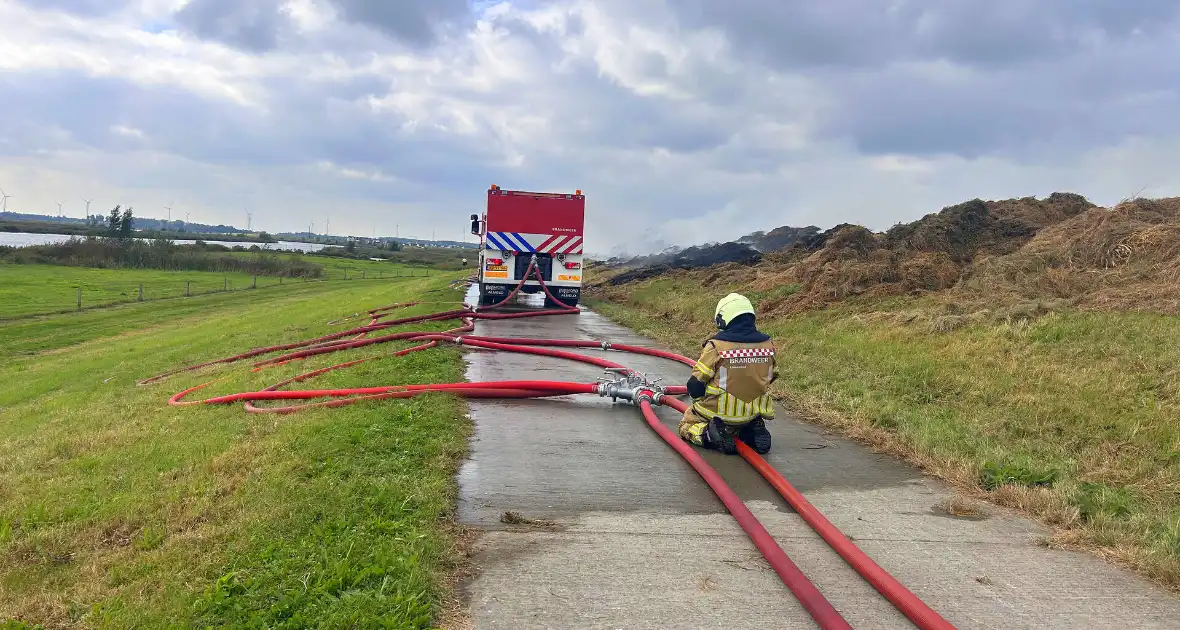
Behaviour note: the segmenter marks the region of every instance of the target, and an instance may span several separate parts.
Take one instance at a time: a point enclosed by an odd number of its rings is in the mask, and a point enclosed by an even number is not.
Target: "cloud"
[[[106,0],[21,0],[27,5],[43,9],[54,10],[85,16],[99,16],[117,12],[120,8],[119,3]]]
[[[288,27],[289,19],[283,9],[283,3],[279,0],[191,0],[175,14],[175,20],[180,26],[198,37],[218,41],[253,52],[266,52],[274,49],[278,44],[281,31]]]
[[[435,43],[439,28],[454,20],[469,18],[467,0],[331,0],[344,19],[376,28],[402,41],[421,47]]]
[[[240,207],[252,207],[255,224],[273,232],[323,225],[330,213],[334,232],[461,235],[491,182],[509,188],[587,191],[589,212],[587,246],[601,252],[728,239],[785,224],[859,222],[879,229],[972,197],[1010,197],[1072,189],[1107,203],[1145,187],[1157,194],[1180,194],[1180,175],[1159,167],[1178,158],[1180,63],[1177,8],[1173,2],[894,0],[880,2],[776,0],[533,0],[529,1],[225,0],[0,1],[0,183],[29,211],[56,211],[53,199],[95,195],[97,204],[158,208],[172,200],[204,222],[242,222]]]
[[[121,136],[139,139],[144,139],[145,135],[142,130],[121,125],[114,125],[110,127],[111,133]]]
[[[329,161],[325,160],[318,163],[318,166],[325,171],[347,179],[360,180],[364,180],[376,182],[386,182],[393,181],[393,178],[379,171],[367,171],[339,166]]]
[[[940,60],[976,67],[1009,66],[1033,60],[1069,57],[1097,43],[1163,33],[1180,12],[1180,6],[1169,0],[1146,0],[1130,3],[1120,0],[994,0],[986,3],[973,0],[884,0],[876,3],[859,0],[829,0],[821,3],[804,0],[728,0],[724,3],[707,0],[671,0],[685,23],[693,27],[720,29],[734,45],[774,66],[786,69],[848,68],[881,68],[897,62]]]

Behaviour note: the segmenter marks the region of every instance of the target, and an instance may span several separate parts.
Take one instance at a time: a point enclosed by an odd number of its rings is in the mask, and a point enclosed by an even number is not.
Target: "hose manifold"
[[[638,406],[643,402],[658,404],[662,399],[665,393],[663,388],[657,384],[660,378],[649,380],[645,374],[641,374],[624,368],[609,368],[605,371],[609,374],[617,374],[619,378],[611,379],[601,379],[597,385],[596,391],[600,396],[612,398],[612,403],[622,399]]]

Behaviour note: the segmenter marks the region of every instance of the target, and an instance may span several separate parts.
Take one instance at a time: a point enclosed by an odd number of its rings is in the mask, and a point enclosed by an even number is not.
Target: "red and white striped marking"
[[[582,254],[582,237],[571,235],[551,235],[536,248],[538,253],[561,254]]]
[[[758,357],[772,357],[776,354],[772,348],[744,348],[742,349],[735,349],[720,351],[719,356],[726,359],[735,358]]]

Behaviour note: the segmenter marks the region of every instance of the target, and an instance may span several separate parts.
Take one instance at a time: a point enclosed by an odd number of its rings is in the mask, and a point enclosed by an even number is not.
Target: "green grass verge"
[[[474,249],[404,247],[401,251],[380,253],[390,255],[388,260],[376,261],[365,258],[351,258],[321,255],[314,253],[293,254],[289,253],[277,253],[282,257],[301,256],[303,260],[324,266],[326,273],[331,277],[342,276],[345,272],[358,275],[363,271],[369,274],[384,273],[388,275],[391,269],[400,269],[400,273],[414,273],[406,270],[415,270],[432,269],[450,271],[463,270],[462,259],[466,257],[471,265],[478,256],[478,250]],[[253,252],[232,252],[236,256],[252,256]]]
[[[1172,588],[1180,587],[1180,352],[1180,318],[1146,313],[1057,312],[1035,320],[1001,321],[944,315],[935,301],[895,299],[759,322],[781,348],[779,394],[797,411],[853,437],[906,458],[933,473],[999,503],[1023,509],[1060,528],[1053,541],[1064,546],[1093,550],[1130,566]],[[699,351],[699,342],[710,334],[714,298],[683,290],[674,278],[662,278],[598,291],[591,303],[606,315],[691,355]],[[716,286],[707,295],[723,296],[731,287]]]
[[[326,278],[336,279],[344,278],[346,274],[348,278],[359,277],[363,274],[367,277],[378,277],[423,275],[439,268],[425,263],[405,263],[394,260],[379,261],[319,255],[312,253],[297,254],[281,252],[273,254],[281,258],[292,259],[297,258],[323,267]],[[232,256],[246,258],[257,255],[252,252],[228,252]]]
[[[342,280],[373,279],[408,276],[423,276],[438,271],[386,262],[364,261],[307,256],[306,258],[325,267],[323,280],[258,276],[256,280],[251,274],[209,272],[87,268],[60,265],[0,263],[0,320],[70,311],[77,309],[78,289],[82,288],[82,304],[84,309],[138,301],[141,284],[145,301],[182,297],[187,293],[198,294],[253,288],[283,290],[309,282]],[[254,254],[237,253],[246,257]]]
[[[462,402],[445,396],[379,402],[279,416],[246,413],[239,407],[169,407],[165,399],[176,390],[215,379],[207,394],[256,389],[297,373],[354,358],[392,352],[390,345],[358,349],[252,373],[245,364],[176,377],[159,384],[137,387],[134,381],[182,364],[338,330],[327,321],[377,305],[414,300],[460,300],[462,295],[445,287],[452,277],[436,277],[387,281],[309,284],[289,291],[210,295],[0,324],[0,453],[0,619],[52,626],[112,627],[430,627],[448,596],[447,580],[461,559],[451,518],[456,490],[454,476],[469,434]],[[456,349],[444,348],[399,358],[384,358],[314,379],[315,387],[461,381],[461,357]],[[405,313],[427,312],[440,306],[422,305]],[[454,322],[414,327],[444,329]]]

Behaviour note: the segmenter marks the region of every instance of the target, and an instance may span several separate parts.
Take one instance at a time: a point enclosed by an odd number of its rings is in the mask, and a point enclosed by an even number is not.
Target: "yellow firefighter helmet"
[[[735,293],[731,293],[720,300],[717,305],[715,315],[717,326],[722,329],[729,325],[734,319],[743,314],[754,314],[755,312],[751,303],[745,296]]]

